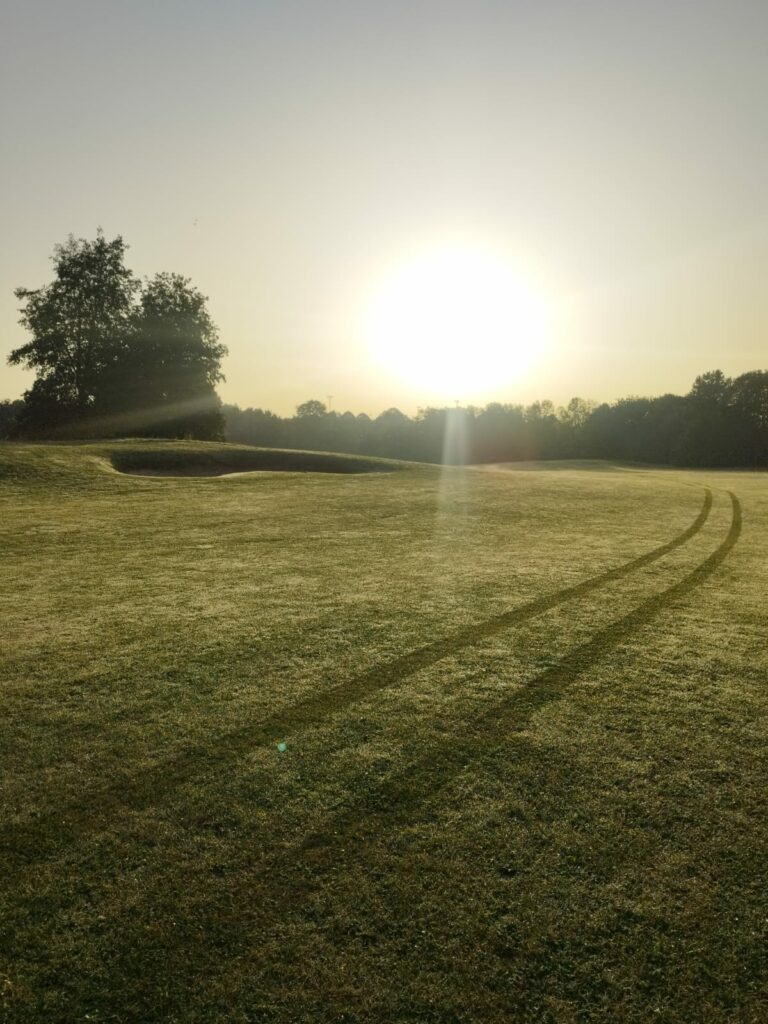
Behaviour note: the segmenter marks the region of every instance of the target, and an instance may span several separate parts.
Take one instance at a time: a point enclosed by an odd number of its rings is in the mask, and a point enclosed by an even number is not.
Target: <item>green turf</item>
[[[650,471],[593,463],[447,470],[314,455],[284,457],[285,472],[244,472],[247,449],[191,443],[118,442],[74,445],[0,445],[2,851],[0,855],[0,1020],[10,1022],[393,1022],[620,1022],[763,1022],[766,1018],[766,775],[768,476],[753,473]],[[238,472],[235,476],[162,478],[118,472],[163,471]]]

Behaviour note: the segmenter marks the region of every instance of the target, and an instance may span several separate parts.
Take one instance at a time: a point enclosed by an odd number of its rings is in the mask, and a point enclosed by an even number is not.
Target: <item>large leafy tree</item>
[[[188,436],[214,438],[223,435],[223,417],[215,385],[223,379],[219,364],[227,349],[218,341],[218,331],[207,310],[206,299],[187,279],[178,274],[160,273],[147,282],[142,289],[128,341],[105,375],[103,394],[106,415],[122,414],[123,423],[132,433],[159,436]]]
[[[215,385],[221,380],[220,361],[226,352],[208,311],[205,297],[181,275],[162,273],[142,285],[125,266],[125,244],[120,236],[109,242],[100,230],[95,241],[71,238],[54,250],[54,282],[38,290],[20,288],[15,293],[23,303],[20,323],[30,331],[33,339],[10,354],[9,361],[37,370],[37,378],[25,397],[25,406],[19,424],[21,431],[41,435],[61,432],[96,435],[133,434],[214,438],[223,434],[223,419]]]
[[[95,409],[101,377],[126,344],[134,322],[136,293],[141,286],[124,264],[126,246],[120,235],[109,242],[100,230],[94,241],[69,237],[65,243],[55,247],[53,258],[55,276],[52,283],[37,289],[18,288],[14,294],[23,302],[20,323],[33,335],[30,341],[10,353],[9,362],[38,370],[37,380],[26,396],[25,420],[34,431],[87,419]]]

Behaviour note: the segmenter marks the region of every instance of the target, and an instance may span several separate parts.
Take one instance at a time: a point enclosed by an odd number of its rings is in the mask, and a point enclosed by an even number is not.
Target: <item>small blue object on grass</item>
[[[286,751],[288,747],[287,743],[283,741],[277,743],[277,750],[282,753]]]

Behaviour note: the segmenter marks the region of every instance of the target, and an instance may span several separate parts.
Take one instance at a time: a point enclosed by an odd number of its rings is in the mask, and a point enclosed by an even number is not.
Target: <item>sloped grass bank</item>
[[[225,445],[195,446],[177,443],[166,446],[121,447],[110,452],[109,458],[112,465],[117,471],[128,474],[166,476],[215,476],[256,471],[279,472],[301,472],[347,474],[392,472],[401,467],[396,462],[341,454],[281,449],[251,449]]]
[[[96,441],[49,443],[29,442],[0,442],[0,483],[34,486],[48,481],[51,487],[68,487],[100,475],[103,483],[103,470],[109,469],[125,475],[143,476],[204,478],[259,471],[270,472],[353,475],[391,473],[416,468],[418,464],[346,454],[293,450],[251,448],[246,446],[213,442],[128,439],[116,441]]]

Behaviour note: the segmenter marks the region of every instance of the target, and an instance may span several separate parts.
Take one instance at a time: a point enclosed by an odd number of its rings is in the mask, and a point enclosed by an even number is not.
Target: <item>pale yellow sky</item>
[[[333,408],[376,413],[395,404],[410,414],[427,402],[596,398],[687,390],[696,374],[718,366],[731,375],[767,366],[768,302],[762,267],[768,266],[765,183],[768,178],[768,123],[763,110],[768,88],[768,5],[762,2],[635,2],[425,2],[185,0],[5,1],[0,28],[0,117],[4,154],[0,167],[0,355],[0,398],[19,396],[32,374],[4,365],[6,353],[23,342],[12,288],[49,281],[51,249],[69,233],[92,238],[98,225],[130,243],[129,263],[140,276],[165,269],[187,274],[210,298],[210,310],[229,349],[222,398],[287,414],[305,398],[333,396]],[[507,254],[553,307],[550,354],[536,365],[481,392],[447,395],[382,370],[373,360],[364,326],[367,299],[412,252],[456,243]]]

